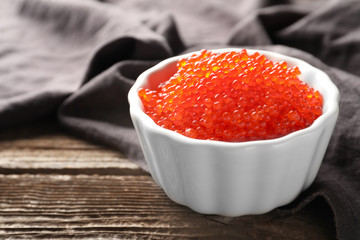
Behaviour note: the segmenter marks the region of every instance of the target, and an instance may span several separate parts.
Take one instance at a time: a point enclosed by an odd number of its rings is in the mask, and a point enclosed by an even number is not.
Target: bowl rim
[[[338,88],[336,86],[325,72],[302,60],[297,58],[284,55],[276,52],[247,48],[239,48],[234,47],[230,48],[210,49],[206,50],[217,53],[229,51],[236,51],[238,52],[244,49],[251,54],[257,52],[271,58],[281,59],[281,61],[292,62],[296,62],[303,67],[305,66],[316,72],[317,71],[323,75],[324,79],[321,80],[327,84],[327,91],[330,92],[328,101],[330,102],[329,107],[326,112],[319,116],[308,128],[301,129],[278,138],[261,140],[257,140],[241,142],[230,142],[206,139],[194,139],[168,129],[163,128],[155,123],[143,110],[143,105],[138,95],[138,89],[146,83],[149,75],[154,72],[159,71],[165,67],[172,64],[182,58],[187,58],[193,55],[201,52],[201,50],[187,53],[168,58],[162,61],[140,74],[133,85],[130,89],[128,95],[128,99],[130,107],[130,114],[132,119],[137,118],[141,119],[142,123],[149,129],[154,132],[165,135],[175,140],[189,144],[206,145],[232,148],[233,147],[249,147],[257,145],[279,144],[290,140],[299,136],[305,135],[319,128],[332,116],[338,114],[339,110],[339,104],[340,96]]]

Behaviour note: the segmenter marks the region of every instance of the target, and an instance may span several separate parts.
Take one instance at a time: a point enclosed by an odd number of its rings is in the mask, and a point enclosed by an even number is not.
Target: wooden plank
[[[142,175],[147,174],[137,165],[125,158],[125,156],[119,152],[108,148],[104,146],[92,144],[83,140],[72,137],[64,133],[58,125],[51,124],[40,126],[36,125],[31,128],[23,128],[2,132],[0,135],[0,174],[16,174],[29,173],[34,174],[38,173],[43,174],[100,174],[105,175],[109,174],[116,175],[122,175],[126,174],[135,175]]]
[[[150,176],[108,176],[86,175],[0,175],[0,238],[31,238],[62,239],[71,237],[80,238],[160,239],[291,239],[335,239],[331,232],[323,231],[329,227],[318,220],[325,220],[315,216],[309,211],[289,217],[278,217],[273,213],[256,216],[248,216],[233,218],[224,217],[213,215],[205,215],[196,213],[186,207],[177,204],[168,199],[161,189],[154,183]]]
[[[235,218],[199,214],[168,199],[160,187],[155,184],[150,175],[116,151],[78,139],[65,133],[63,129],[55,124],[36,125],[0,132],[0,239],[165,239],[280,239],[309,239],[330,240],[335,239],[332,217],[317,205],[290,216],[280,217],[273,212],[257,216],[246,216]]]
[[[110,174],[115,175],[122,175],[126,174],[135,175],[142,175],[146,174],[135,164],[126,159],[122,154],[112,150],[106,149],[75,149],[71,148],[66,150],[62,149],[38,149],[29,148],[19,149],[17,145],[15,148],[10,147],[0,150],[0,174],[13,174],[30,173],[34,174],[39,173],[46,173],[50,174],[54,173],[59,174],[99,174],[106,175]]]

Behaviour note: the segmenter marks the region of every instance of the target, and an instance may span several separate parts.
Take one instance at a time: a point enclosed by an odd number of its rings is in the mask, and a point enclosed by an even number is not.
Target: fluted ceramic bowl
[[[273,61],[286,61],[290,67],[298,66],[301,72],[300,78],[322,94],[324,102],[322,115],[309,127],[276,139],[244,142],[227,142],[193,139],[163,128],[157,125],[144,111],[142,103],[138,95],[138,88],[147,88],[154,89],[160,83],[169,79],[177,70],[176,64],[179,59],[190,57],[193,53],[167,59],[146,71],[139,76],[129,93],[130,112],[133,123],[139,137],[144,154],[152,176],[156,183],[161,186],[169,198],[198,212],[206,214],[217,214],[225,216],[236,216],[265,213],[277,207],[290,203],[304,190],[309,187],[316,177],[337,119],[338,113],[339,92],[328,76],[322,71],[301,60],[268,51],[248,50],[249,55],[257,51]],[[242,49],[217,49],[212,52],[233,51],[238,51]]]

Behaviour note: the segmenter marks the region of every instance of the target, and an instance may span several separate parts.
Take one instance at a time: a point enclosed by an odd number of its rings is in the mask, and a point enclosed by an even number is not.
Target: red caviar
[[[286,62],[274,62],[257,52],[249,55],[245,49],[238,52],[233,51],[220,53],[215,53],[204,49],[198,54],[194,54],[187,59],[180,59],[177,64],[178,70],[169,80],[159,85],[157,89],[152,90],[141,88],[138,93],[144,106],[145,112],[160,126],[192,138],[237,142],[278,138],[311,125],[322,113],[323,98],[319,92],[313,89],[297,77],[301,74],[298,67],[288,67]]]

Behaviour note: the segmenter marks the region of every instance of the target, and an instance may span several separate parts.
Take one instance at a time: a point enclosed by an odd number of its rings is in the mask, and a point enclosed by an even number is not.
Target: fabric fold
[[[107,145],[117,149],[139,165],[145,170],[148,171],[138,138],[133,128],[132,122],[129,113],[129,106],[127,98],[127,94],[137,76],[148,68],[157,63],[157,61],[126,60],[116,64],[94,78],[66,100],[60,109],[58,114],[60,123],[77,135],[91,141]]]

